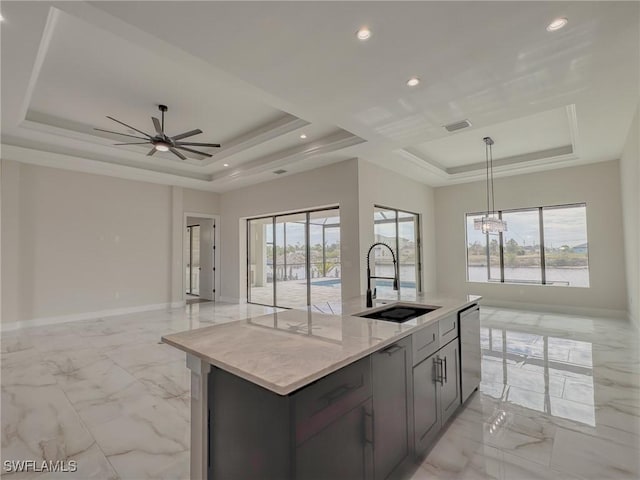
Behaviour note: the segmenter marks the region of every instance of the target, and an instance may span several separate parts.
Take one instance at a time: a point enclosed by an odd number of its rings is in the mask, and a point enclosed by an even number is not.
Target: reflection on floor
[[[304,279],[297,280],[277,281],[277,305],[287,307],[295,307],[307,305],[307,281]],[[311,295],[312,303],[337,302],[341,302],[341,279],[332,277],[321,277],[312,279],[311,286]],[[260,287],[252,286],[250,290],[251,302],[266,305],[273,305],[273,283],[268,283],[264,286]]]
[[[640,404],[640,372],[638,332],[622,321],[482,308],[483,379],[479,393],[474,394],[415,472],[413,479],[638,479],[638,463]],[[2,461],[20,459],[47,460],[77,459],[79,472],[65,474],[65,478],[94,479],[189,478],[189,376],[182,353],[158,342],[160,335],[267,313],[273,309],[258,306],[202,303],[164,312],[150,312],[11,332],[2,335]],[[34,474],[18,478],[46,477]]]
[[[625,321],[483,308],[481,337],[483,350],[482,381],[479,392],[472,396],[468,405],[451,424],[414,474],[413,480],[440,479],[635,479],[640,478],[640,369],[638,332]]]
[[[77,460],[78,472],[58,474],[70,479],[189,479],[189,458],[190,378],[183,353],[159,342],[161,335],[273,312],[272,308],[249,305],[225,305],[208,302],[167,311],[148,312],[23,330],[2,334],[1,381],[2,465],[7,460]],[[8,478],[50,478],[45,474],[6,474]]]
[[[187,294],[185,302],[188,306],[189,305],[197,303],[202,303],[211,302],[212,300],[207,299],[199,297],[199,296]]]

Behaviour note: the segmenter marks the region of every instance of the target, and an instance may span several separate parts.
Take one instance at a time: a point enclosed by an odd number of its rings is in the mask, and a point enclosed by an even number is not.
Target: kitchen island
[[[425,305],[439,308],[403,323],[365,318],[357,314],[381,311],[394,301],[379,301],[374,308],[366,309],[363,297],[339,304],[325,304],[298,310],[288,310],[220,325],[163,336],[163,341],[187,353],[187,364],[192,373],[191,478],[388,478],[400,471],[403,462],[426,451],[463,399],[461,376],[465,367],[479,383],[479,334],[471,333],[471,345],[477,344],[477,355],[468,357],[461,367],[459,312],[474,308],[480,298],[475,296],[447,297],[436,295],[420,295],[416,301],[401,303]]]

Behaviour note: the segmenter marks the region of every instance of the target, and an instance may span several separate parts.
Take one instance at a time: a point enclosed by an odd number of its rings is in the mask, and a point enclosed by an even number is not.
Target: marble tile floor
[[[295,307],[306,305],[307,293],[307,284],[306,280],[290,280],[286,281],[277,281],[277,300],[276,304],[289,307]],[[330,277],[324,278],[312,279],[311,290],[311,295],[312,303],[318,303],[331,302],[340,303],[341,299],[341,291],[339,283],[331,285],[320,285],[315,282],[324,281],[339,281],[339,279]],[[258,287],[251,287],[251,301],[258,304],[269,305],[273,305],[273,284],[269,282],[266,286]]]
[[[638,331],[625,321],[554,314],[483,308],[481,312],[481,336],[483,359],[480,389],[451,423],[414,473],[412,480],[467,479],[554,479],[640,479],[640,363]]]
[[[207,302],[167,311],[157,311],[35,328],[3,333],[1,340],[1,462],[8,460],[76,460],[79,469],[74,473],[2,473],[9,479],[35,478],[122,479],[189,479],[189,458],[190,378],[183,353],[159,342],[161,335],[273,312],[272,308],[253,305],[216,304]]]
[[[158,342],[162,334],[230,321],[273,311],[262,306],[200,303],[169,311],[151,312],[7,332],[1,338],[2,436],[2,460],[77,460],[77,473],[4,474],[10,480],[26,478],[136,479],[189,479],[189,376],[182,353]],[[412,479],[640,479],[640,367],[638,331],[624,321],[511,310],[482,308],[483,377],[480,391],[474,394],[425,458],[414,469]]]

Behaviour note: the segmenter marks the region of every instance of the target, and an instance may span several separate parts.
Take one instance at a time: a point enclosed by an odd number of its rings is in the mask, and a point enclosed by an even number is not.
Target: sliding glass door
[[[340,219],[339,210],[335,209],[309,212],[309,226],[310,278],[309,286],[310,290],[310,304],[316,304],[330,302],[341,303],[341,286],[340,227]]]
[[[289,308],[330,301],[341,302],[340,228],[338,208],[324,210],[316,210],[247,220],[248,241],[247,246],[248,301],[252,303]]]
[[[307,258],[307,213],[298,213],[293,215],[277,216],[275,225],[276,239],[276,254],[275,258],[276,266],[275,274],[276,284],[276,300],[277,306],[290,308],[308,305]]]
[[[420,281],[421,275],[419,224],[419,215],[413,213],[390,208],[375,206],[374,211],[374,227],[375,241],[384,243],[392,247],[398,263],[401,297],[405,299],[415,299],[417,294],[421,289]],[[374,262],[372,262],[372,274],[377,276],[394,277],[392,256],[387,248],[377,247],[374,251]],[[396,293],[393,289],[392,280],[376,280],[375,284],[379,298],[394,298]]]
[[[274,254],[274,217],[269,217],[251,220],[247,221],[248,245],[248,269],[249,301],[255,303],[267,305],[274,305],[273,260]]]

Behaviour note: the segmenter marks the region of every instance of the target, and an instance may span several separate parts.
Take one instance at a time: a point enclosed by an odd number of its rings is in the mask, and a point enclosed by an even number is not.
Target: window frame
[[[342,237],[340,205],[330,205],[325,207],[319,207],[283,213],[278,213],[248,217],[245,219],[246,237],[246,296],[248,304],[267,306],[277,308],[290,309],[297,308],[278,305],[276,272],[277,264],[276,260],[277,256],[276,241],[277,237],[276,230],[278,218],[294,215],[305,215],[305,266],[307,278],[306,294],[307,306],[311,306],[311,278],[309,274],[311,268],[309,239],[310,241],[310,214],[317,212],[322,212],[334,210],[337,211],[340,222],[337,227]],[[266,220],[271,218],[272,240],[273,290],[273,300],[270,305],[251,300],[251,264],[250,260],[251,242],[251,222],[258,220]],[[286,228],[284,232],[285,252],[285,270],[286,268]],[[342,254],[340,257],[340,265],[342,265]],[[342,285],[341,287],[341,299],[342,297]]]
[[[563,286],[575,288],[591,288],[589,252],[588,247],[586,252],[587,260],[587,268],[588,286],[576,285],[562,285],[557,281],[547,282],[546,263],[546,254],[544,224],[544,210],[552,210],[565,208],[584,208],[585,214],[585,229],[587,244],[588,244],[587,202],[578,202],[574,203],[546,205],[535,207],[525,207],[510,209],[497,210],[498,218],[503,219],[503,213],[509,213],[533,211],[538,210],[539,232],[540,258],[541,281],[513,280],[505,280],[504,267],[504,234],[501,232],[497,235],[499,248],[499,263],[500,279],[491,278],[491,265],[489,257],[489,247],[491,234],[485,233],[485,246],[487,254],[487,281],[478,281],[470,280],[469,275],[469,252],[468,219],[469,217],[486,215],[486,211],[465,213],[464,217],[465,239],[465,257],[466,279],[466,283],[479,283],[502,284],[556,286]]]
[[[416,294],[422,293],[422,248],[421,215],[418,213],[393,207],[389,207],[379,204],[374,204],[374,213],[373,218],[374,236],[375,238],[375,227],[376,223],[375,216],[376,209],[392,211],[395,213],[395,243],[394,248],[395,252],[398,257],[398,272],[400,268],[399,247],[400,242],[399,229],[399,213],[409,214],[415,217],[416,241]]]

